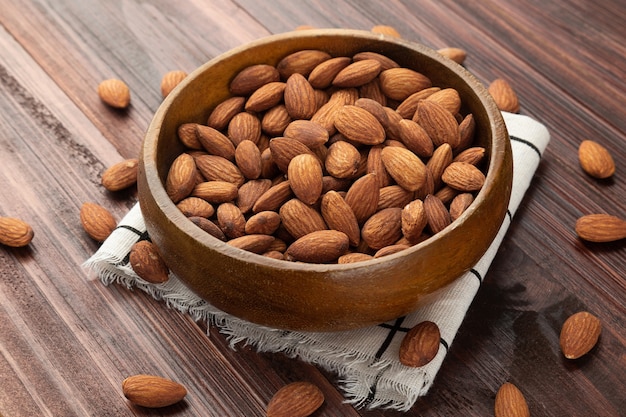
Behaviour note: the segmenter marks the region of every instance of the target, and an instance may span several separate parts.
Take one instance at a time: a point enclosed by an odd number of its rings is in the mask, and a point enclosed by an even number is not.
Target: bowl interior
[[[512,161],[509,140],[500,112],[482,84],[465,69],[422,45],[361,31],[345,30],[312,30],[275,35],[232,50],[208,62],[189,75],[161,104],[147,132],[142,149],[138,183],[140,203],[151,238],[161,249],[168,265],[191,289],[220,309],[247,320],[274,327],[299,330],[341,330],[369,325],[393,319],[412,311],[423,296],[449,283],[473,266],[484,253],[497,232],[504,217],[509,200],[512,176]],[[184,149],[177,137],[178,125],[190,122],[205,123],[212,109],[230,95],[228,86],[234,75],[247,66],[263,63],[274,65],[287,54],[304,49],[321,49],[335,56],[350,56],[363,51],[378,52],[429,77],[435,86],[456,88],[463,100],[462,114],[472,113],[476,123],[476,145],[485,147],[489,166],[486,182],[468,210],[449,227],[431,238],[400,253],[370,261],[344,265],[327,265],[295,263],[271,259],[240,250],[211,237],[185,218],[168,197],[163,186],[170,164]]]

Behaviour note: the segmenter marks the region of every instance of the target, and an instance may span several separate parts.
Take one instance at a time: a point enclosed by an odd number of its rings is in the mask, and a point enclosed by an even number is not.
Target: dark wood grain
[[[623,416],[626,409],[626,278],[626,241],[593,245],[577,240],[572,226],[580,215],[599,211],[626,217],[626,117],[626,45],[626,6],[622,1],[440,1],[436,2],[335,0],[262,2],[250,0],[121,2],[77,1],[0,1],[0,215],[19,217],[33,225],[36,237],[26,249],[0,248],[0,416],[127,416],[160,415],[201,416],[261,416],[274,391],[290,381],[308,380],[322,387],[327,401],[315,416],[492,416],[495,392],[504,381],[515,382],[527,398],[532,416]],[[120,219],[136,201],[135,189],[112,195],[100,186],[101,171],[120,159],[136,156],[146,127],[161,100],[159,85],[162,74],[174,68],[190,71],[214,56],[250,40],[304,26],[367,29],[378,23],[392,25],[405,37],[435,48],[457,46],[468,50],[466,65],[485,84],[500,76],[510,81],[521,98],[522,111],[546,124],[553,136],[537,174],[431,389],[409,412],[357,409],[344,403],[337,375],[278,353],[259,353],[247,346],[232,347],[223,335],[141,292],[114,285],[106,288],[80,266],[99,246],[82,231],[77,212],[84,201],[101,203]],[[156,373],[181,381],[190,392],[183,403],[155,412],[129,405],[121,393],[121,380],[134,373]],[[568,315],[583,309],[595,313],[604,323],[600,342],[589,356],[574,362],[563,359],[558,348],[559,327]],[[618,167],[613,179],[599,182],[583,174],[577,161],[577,146],[584,139],[598,140],[612,152]],[[125,112],[112,111],[100,102],[95,92],[99,81],[113,76],[126,80],[132,91],[132,106]]]

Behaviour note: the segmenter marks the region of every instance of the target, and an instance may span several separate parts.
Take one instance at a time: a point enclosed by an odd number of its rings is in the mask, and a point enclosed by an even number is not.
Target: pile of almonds
[[[475,124],[472,114],[460,115],[461,98],[455,89],[435,86],[425,75],[399,65],[388,57],[372,52],[362,52],[350,57],[333,57],[322,50],[302,50],[286,56],[275,66],[259,64],[244,68],[230,83],[231,97],[220,103],[212,110],[205,124],[185,123],[179,127],[178,137],[187,150],[174,160],[167,175],[166,190],[169,196],[196,225],[215,237],[237,247],[275,258],[316,263],[347,263],[379,257],[399,251],[417,243],[442,230],[463,213],[486,180],[481,167],[485,153],[485,148],[474,146]]]
[[[168,185],[168,192],[179,208],[199,226],[225,241],[236,223],[220,222],[216,211],[222,211],[222,217],[250,213],[244,224],[244,230],[260,231],[269,236],[288,215],[281,216],[281,207],[285,205],[284,201],[272,210],[262,210],[268,207],[260,204],[255,212],[254,207],[261,195],[271,189],[284,200],[288,188],[302,204],[296,203],[300,207],[314,207],[329,228],[350,231],[336,216],[330,216],[327,211],[339,208],[339,218],[349,217],[346,200],[350,186],[345,191],[338,184],[356,183],[361,177],[375,178],[379,188],[378,203],[387,208],[386,200],[404,201],[400,196],[408,199],[406,191],[424,197],[420,204],[418,199],[407,203],[402,209],[412,206],[407,212],[401,211],[402,246],[426,237],[416,232],[412,236],[403,223],[420,223],[418,212],[424,212],[426,205],[425,188],[445,204],[459,198],[459,208],[446,207],[452,219],[471,203],[472,190],[454,189],[442,179],[445,167],[438,167],[439,190],[430,187],[437,165],[429,162],[435,157],[435,141],[430,157],[415,153],[426,167],[426,182],[414,190],[401,187],[412,182],[393,169],[393,163],[384,164],[382,149],[396,147],[401,149],[410,148],[414,142],[407,126],[421,125],[416,103],[430,95],[430,100],[444,106],[456,119],[461,138],[460,143],[441,141],[437,150],[445,143],[451,148],[444,147],[448,166],[459,161],[462,147],[470,148],[469,143],[473,130],[471,116],[462,119],[450,109],[450,96],[457,100],[453,92],[426,86],[423,98],[418,96],[400,120],[397,116],[402,101],[384,94],[378,74],[377,86],[332,86],[332,80],[324,93],[314,87],[316,113],[307,120],[305,107],[312,106],[313,101],[297,99],[292,112],[304,112],[293,118],[285,103],[274,102],[278,96],[284,97],[287,85],[279,79],[268,81],[263,85],[256,85],[254,79],[257,74],[252,73],[250,78],[240,82],[246,86],[244,90],[234,90],[241,95],[223,103],[213,112],[206,125],[192,124],[181,126],[180,139],[189,149],[172,167],[181,178],[194,175],[194,181]],[[148,407],[161,407],[176,403],[184,398],[186,391],[180,384],[160,377],[145,375],[136,375],[127,379],[122,383],[124,394],[131,402]],[[322,405],[324,398],[319,388],[309,382],[294,382],[277,391],[267,407],[267,416],[309,416]],[[585,311],[571,315],[564,323],[560,335],[560,349],[566,358],[574,360],[590,352],[598,341],[602,328],[600,319]],[[336,92],[335,101],[345,101],[342,106],[352,106],[370,112],[382,126],[386,137],[382,143],[368,143],[372,136],[369,130],[379,128],[371,120],[353,131],[343,132],[335,125],[322,117],[323,113],[317,117],[325,122],[324,127],[328,135],[308,122],[331,101]],[[423,366],[431,361],[437,353],[440,337],[437,324],[427,321],[418,324],[407,333],[400,346],[399,359],[405,366]],[[222,192],[232,197],[230,204],[219,210],[225,203],[210,202],[193,194],[199,184],[207,182],[205,177],[208,154],[224,158],[238,168],[243,178],[236,173],[237,194],[233,194],[233,187],[223,184]],[[598,243],[626,238],[626,221],[607,214],[593,214],[581,217],[576,225],[576,231],[580,238]],[[150,282],[158,283],[166,281],[168,271],[159,254],[157,247],[148,241],[141,241],[132,248],[130,262],[138,275]],[[613,175],[615,168],[613,159],[605,148],[593,141],[583,141],[579,149],[579,158],[582,169],[593,178],[606,179]],[[88,234],[97,241],[104,241],[115,227],[115,221],[105,208],[93,203],[85,203],[81,210],[81,221]],[[506,382],[498,390],[494,406],[494,416],[529,416],[530,412],[522,392],[510,382]],[[130,159],[111,166],[102,176],[102,185],[111,192],[131,187],[136,181],[137,159]],[[11,246],[23,246],[29,244],[33,234],[30,226],[18,219],[0,218],[0,243]],[[114,108],[126,108],[130,102],[130,93],[127,86],[119,80],[106,80],[98,89],[101,99]],[[501,111],[519,112],[519,100],[511,87],[503,78],[490,83],[489,90]],[[315,65],[309,63],[308,69],[301,66],[297,70],[309,75],[308,84],[315,66],[333,67],[337,74],[351,64],[374,57],[370,55],[364,59],[344,58],[322,64],[322,60]],[[187,74],[181,71],[171,71],[162,78],[161,89],[164,98]],[[297,135],[308,151],[291,141],[287,142],[302,153],[296,152],[278,141],[273,155],[268,135],[279,139]],[[438,52],[462,65],[466,55],[465,51],[458,48],[442,48]],[[354,113],[357,121],[362,121],[364,113],[350,107],[344,125],[353,124]],[[354,252],[343,256],[345,262],[370,259],[371,254]],[[377,25],[372,31],[392,36],[400,36],[393,27]],[[363,245],[364,235],[359,242],[353,229],[347,241],[353,249]],[[479,149],[472,149],[471,165],[478,165],[483,152]],[[392,150],[386,152],[392,160],[405,155],[404,151]],[[283,252],[269,250],[266,255],[285,259]],[[428,219],[421,230],[432,228],[431,232],[436,232],[438,226],[431,226]],[[252,126],[256,140],[251,140],[246,131]],[[322,192],[319,191],[319,170],[328,175],[322,175]],[[392,184],[398,186],[386,194],[381,191]],[[270,245],[284,250],[286,244],[277,246],[275,237]],[[315,172],[315,186],[313,190],[310,172]],[[257,137],[258,126],[255,117],[261,122],[261,134]],[[399,177],[400,181],[389,173],[388,165]],[[361,228],[364,224],[365,216],[356,221]],[[354,151],[345,144],[355,147],[359,155],[358,162]],[[269,163],[277,153],[279,163]],[[256,160],[257,154],[261,157],[261,171]],[[377,163],[369,162],[369,154],[377,155],[372,157]],[[305,85],[300,78],[295,88]],[[336,143],[340,151],[329,149]],[[450,162],[450,152],[458,154]],[[360,128],[369,134],[359,136]],[[342,172],[353,172],[343,179]],[[368,64],[363,64],[359,70],[368,69]],[[234,119],[236,120],[232,129],[227,128]],[[225,172],[234,172],[229,164]],[[344,137],[336,137],[335,129]],[[331,154],[329,168],[325,165]],[[320,236],[332,239],[331,234]],[[337,108],[333,108],[331,113],[338,113]],[[382,106],[387,118],[380,112]],[[176,178],[167,181],[176,183]],[[413,177],[414,184],[420,182]],[[397,121],[397,127],[390,126]],[[352,152],[352,158],[346,158]],[[201,169],[205,165],[205,174]]]

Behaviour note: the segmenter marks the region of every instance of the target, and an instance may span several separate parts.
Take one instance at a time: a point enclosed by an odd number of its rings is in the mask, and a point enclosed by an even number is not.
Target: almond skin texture
[[[297,199],[292,199],[283,204],[279,211],[282,224],[292,237],[298,239],[313,232],[327,229],[327,226],[322,216],[317,210]]]
[[[256,90],[267,83],[279,81],[280,77],[278,70],[274,66],[263,64],[258,64],[247,67],[238,73],[231,82],[230,87],[231,93],[236,96],[246,96],[251,94]]]
[[[528,406],[524,397],[520,390],[516,386],[511,383],[507,382],[500,387],[496,395],[494,409],[495,417],[530,417],[530,412]]]
[[[451,222],[450,214],[441,199],[434,195],[428,194],[424,200],[424,209],[427,220],[432,233],[437,233],[447,227]]]
[[[208,126],[196,124],[196,136],[202,147],[205,150],[211,155],[224,157],[232,162],[235,158],[235,145],[228,137],[215,128]]]
[[[134,272],[140,277],[146,281],[155,284],[166,282],[169,277],[169,270],[161,256],[156,245],[149,241],[143,240],[134,244],[131,248],[129,256],[129,262]]]
[[[491,95],[496,103],[496,104],[501,111],[505,111],[513,113],[517,113],[520,109],[519,100],[516,93],[508,82],[503,79],[495,79],[488,87],[488,91]]]
[[[347,192],[345,198],[346,203],[351,207],[356,217],[359,224],[363,224],[368,218],[376,212],[379,200],[379,188],[376,174],[366,174],[354,182]]]
[[[411,367],[420,367],[426,365],[436,356],[439,349],[440,339],[440,332],[438,326],[434,323],[430,321],[423,321],[414,326],[404,337],[401,343],[399,353],[399,360],[403,365]]]
[[[371,113],[364,109],[353,105],[346,105],[341,108],[335,116],[334,124],[337,130],[350,140],[367,145],[374,145],[382,143],[385,139],[385,133],[384,129],[380,123]]]
[[[461,162],[453,162],[443,170],[441,178],[444,183],[457,190],[467,192],[480,190],[485,182],[485,175],[477,168],[472,164]]]
[[[288,113],[292,119],[311,119],[317,109],[317,104],[314,89],[303,75],[297,73],[292,75],[287,79],[286,86],[284,93],[284,102]]]
[[[436,147],[446,143],[450,144],[453,150],[458,148],[460,143],[460,133],[458,124],[453,114],[440,104],[434,101],[424,100],[418,103],[416,111],[413,120],[417,122],[426,132]]]
[[[307,382],[302,381],[291,383],[283,387],[276,392],[268,404],[266,412],[267,417],[307,417],[314,413],[324,402],[324,396],[321,390],[315,385]]]
[[[372,59],[368,60],[363,60],[354,62],[343,69],[337,74],[332,83],[336,87],[347,88],[354,87],[358,87],[368,83],[374,79],[381,72],[381,65],[379,61]]]
[[[128,107],[130,103],[130,91],[127,85],[122,80],[116,79],[108,79],[101,82],[98,86],[97,91],[100,98],[103,102],[113,108],[124,109]]]
[[[32,227],[27,223],[18,218],[4,217],[0,217],[0,244],[12,247],[23,247],[28,245],[32,241],[34,234]]]
[[[138,159],[132,158],[117,163],[111,166],[104,171],[101,177],[101,183],[108,191],[118,191],[130,187],[135,184],[137,180],[138,164]]]
[[[124,396],[132,403],[143,407],[154,408],[166,407],[178,403],[186,396],[187,392],[184,386],[171,380],[162,377],[150,375],[135,375],[125,379],[122,383],[122,388]]]
[[[207,124],[210,127],[220,131],[226,128],[233,117],[237,114],[243,111],[246,101],[245,97],[235,96],[225,100],[216,106],[208,117]]]
[[[362,239],[372,249],[377,250],[394,243],[402,237],[401,224],[401,216],[402,208],[392,207],[377,212],[368,219],[363,226],[361,232]]]
[[[286,254],[296,260],[304,262],[319,263],[327,263],[336,261],[339,257],[347,252],[349,247],[349,241],[348,237],[345,233],[334,230],[318,230],[303,236],[298,239],[288,247]]]
[[[165,98],[180,82],[186,78],[187,74],[186,72],[179,70],[174,70],[166,73],[162,78],[160,87],[161,89],[162,97]]]
[[[399,185],[409,191],[416,191],[423,185],[426,179],[426,167],[419,157],[409,150],[404,148],[388,146],[382,149],[381,157],[386,170]]]
[[[353,211],[337,191],[329,191],[322,197],[320,211],[329,228],[343,232],[347,235],[352,246],[357,246],[360,241],[360,231],[358,223]]]
[[[615,163],[611,155],[605,147],[594,141],[590,140],[583,140],[579,146],[578,152],[579,160],[582,169],[589,175],[598,179],[605,179],[611,177],[615,171]]]
[[[402,101],[409,97],[411,94],[432,86],[431,80],[422,74],[407,68],[391,68],[380,73],[381,88],[385,95],[393,100]]]
[[[626,221],[615,216],[604,214],[591,214],[580,217],[577,221],[575,227],[576,233],[581,239],[593,242],[610,242],[620,240],[626,238]]]
[[[331,59],[331,55],[321,50],[302,50],[290,54],[281,59],[276,66],[277,69],[280,75],[283,79],[288,79],[292,74],[297,73],[301,74],[307,78],[313,70],[313,69],[326,60]]]
[[[117,222],[110,212],[105,208],[95,203],[87,202],[82,205],[80,211],[80,217],[81,223],[86,233],[93,239],[99,242],[104,241],[113,231],[117,227]]]
[[[602,327],[600,320],[595,316],[590,313],[585,311],[581,311],[570,316],[563,324],[560,335],[560,347],[563,354],[567,359],[577,359],[583,356],[593,349],[597,343],[601,333]]]

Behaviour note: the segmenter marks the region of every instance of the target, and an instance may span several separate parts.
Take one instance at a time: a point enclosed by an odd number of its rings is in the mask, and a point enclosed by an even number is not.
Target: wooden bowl
[[[160,249],[170,269],[198,295],[223,311],[251,322],[276,328],[307,331],[332,331],[358,328],[391,320],[413,311],[422,297],[450,283],[472,267],[486,251],[500,227],[508,206],[512,181],[512,158],[509,139],[501,114],[483,85],[461,66],[422,45],[368,32],[351,30],[306,30],[267,37],[230,51],[208,62],[189,75],[164,101],[154,116],[143,142],[138,183],[139,201],[151,239]],[[229,96],[228,85],[233,76],[247,66],[260,63],[275,64],[284,56],[302,49],[320,49],[337,56],[350,56],[361,51],[379,52],[431,78],[435,86],[457,88],[464,102],[462,112],[474,114],[479,144],[487,149],[488,169],[485,183],[472,205],[452,225],[425,241],[394,255],[363,262],[339,265],[297,263],[272,259],[241,250],[216,239],[197,227],[181,213],[166,194],[164,183],[170,164],[183,150],[176,133],[179,125],[188,122],[205,123],[212,108]]]

